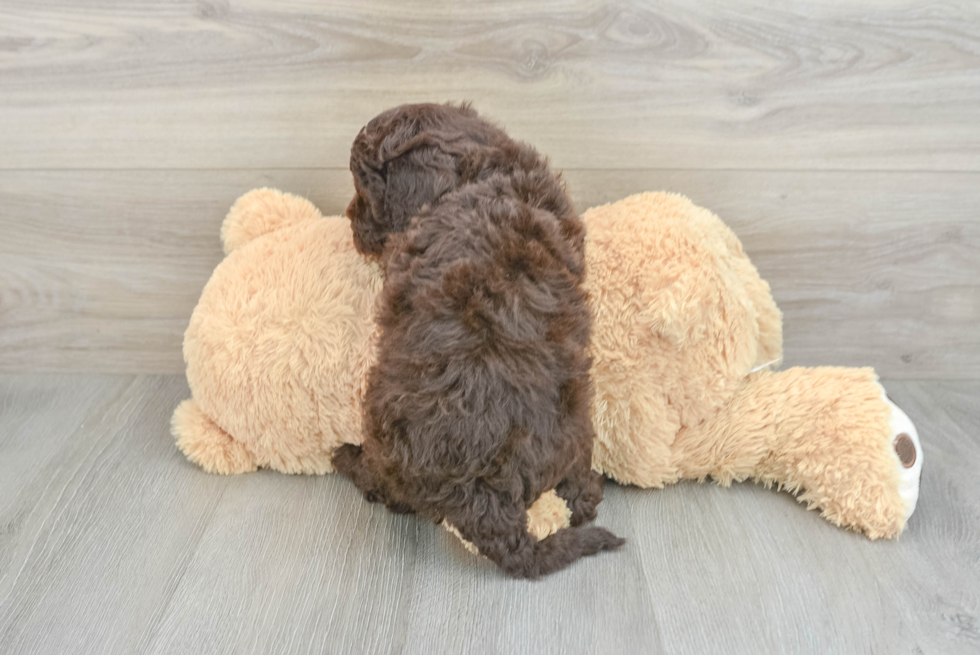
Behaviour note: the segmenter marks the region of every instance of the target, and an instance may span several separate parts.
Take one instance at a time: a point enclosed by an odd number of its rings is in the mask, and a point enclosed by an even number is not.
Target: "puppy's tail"
[[[602,551],[615,550],[625,544],[625,540],[615,535],[607,529],[596,526],[580,526],[561,530],[541,541],[534,541],[533,546],[533,554],[516,570],[506,570],[510,574],[519,577],[536,578],[560,570],[582,557],[594,555]]]
[[[595,526],[581,526],[562,529],[540,541],[536,541],[526,530],[526,512],[521,512],[523,520],[508,521],[506,525],[477,520],[473,521],[462,520],[454,524],[464,538],[472,542],[481,554],[492,560],[509,575],[519,578],[535,579],[562,569],[582,557],[594,555],[600,552],[619,549],[626,541],[603,528]]]

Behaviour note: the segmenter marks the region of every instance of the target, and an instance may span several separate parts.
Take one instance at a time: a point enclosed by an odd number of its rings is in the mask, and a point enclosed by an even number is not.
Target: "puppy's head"
[[[416,104],[396,107],[375,117],[357,135],[351,150],[350,167],[354,178],[355,194],[347,209],[347,215],[352,224],[355,246],[361,253],[377,255],[382,252],[389,234],[404,231],[412,217],[425,205],[434,203],[444,194],[460,185],[462,158],[476,146],[486,142],[486,132],[489,128],[468,105]]]

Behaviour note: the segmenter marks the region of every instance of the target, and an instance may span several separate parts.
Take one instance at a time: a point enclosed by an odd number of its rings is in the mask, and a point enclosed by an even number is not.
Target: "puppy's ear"
[[[447,151],[439,141],[424,133],[404,145],[385,165],[386,188],[384,203],[387,210],[390,232],[400,232],[406,229],[411,218],[419,212],[422,207],[439,199],[442,195],[458,186],[460,181],[456,155]]]
[[[376,148],[371,145],[365,136],[363,128],[351,148],[350,169],[354,178],[356,193],[347,210],[348,217],[351,221],[355,245],[361,254],[380,254],[383,248],[388,230],[386,215],[385,198],[387,185],[383,163],[378,155]]]
[[[383,162],[375,147],[372,147],[365,135],[365,129],[361,129],[351,148],[350,161],[350,170],[354,177],[359,190],[367,196],[377,196],[379,200],[383,198],[385,183],[383,169]]]

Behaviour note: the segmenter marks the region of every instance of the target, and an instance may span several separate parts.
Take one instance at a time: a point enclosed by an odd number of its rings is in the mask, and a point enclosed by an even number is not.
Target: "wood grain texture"
[[[0,4],[0,653],[758,653],[976,653],[980,648],[980,411],[980,303],[980,4],[967,0],[931,3],[902,0],[771,2],[596,0],[458,3],[445,0],[176,0],[6,0]],[[293,477],[264,472],[229,479],[206,475],[182,459],[167,430],[171,411],[189,393],[182,376],[129,375],[182,372],[180,338],[202,288],[221,256],[219,222],[238,194],[266,184],[309,197],[327,214],[341,213],[351,194],[347,150],[359,127],[381,109],[403,102],[466,98],[563,167],[580,209],[645,190],[677,190],[717,213],[736,231],[785,312],[786,364],[874,365],[920,429],[926,460],[918,509],[900,542],[874,543],[832,527],[788,496],[753,486],[679,485],[657,492],[608,485],[599,521],[630,540],[622,552],[586,560],[537,584],[513,583],[434,526],[369,505],[341,477]]]
[[[521,137],[536,143],[563,168],[980,170],[980,5],[971,0],[925,3],[909,0],[770,2],[597,0],[473,3],[421,0],[276,1],[7,0],[0,8],[0,168],[219,168],[346,167],[347,148],[362,124],[381,109],[407,101],[470,99]]]
[[[608,485],[598,521],[629,539],[624,551],[589,559],[535,584],[508,580],[488,562],[474,558],[440,528],[366,504],[347,481],[337,476],[305,477],[262,472],[235,477],[208,476],[182,459],[167,431],[167,416],[188,391],[182,377],[5,376],[0,382],[0,653],[477,653],[809,653],[842,652],[971,654],[980,643],[980,483],[975,470],[980,457],[980,382],[891,382],[887,390],[918,425],[926,458],[919,507],[898,542],[872,542],[829,525],[785,494],[744,483],[728,489],[685,482],[658,492]]]
[[[786,365],[872,365],[888,378],[980,379],[980,174],[726,171],[568,171],[566,175],[574,201],[582,209],[646,190],[668,189],[682,193],[719,214],[737,233],[785,312]],[[171,373],[182,372],[181,340],[191,312],[213,268],[222,260],[219,223],[236,197],[252,187],[270,185],[310,197],[328,214],[341,214],[352,192],[349,173],[331,170],[283,170],[260,173],[251,171],[0,171],[0,371],[79,371]]]

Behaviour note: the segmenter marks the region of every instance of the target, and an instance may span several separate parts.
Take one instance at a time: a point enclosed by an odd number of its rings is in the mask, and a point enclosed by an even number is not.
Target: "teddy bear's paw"
[[[194,400],[186,400],[177,407],[172,418],[172,432],[176,440],[177,445],[187,458],[210,473],[229,475],[255,471],[257,467],[255,460],[245,447],[224,431],[207,416]]]
[[[309,220],[321,218],[319,210],[307,199],[270,188],[260,188],[249,192],[240,197],[229,211],[221,226],[221,236],[226,254],[258,237],[281,228],[298,224]]]
[[[904,515],[906,521],[913,513],[917,503],[923,459],[923,454],[917,430],[907,414],[892,401],[882,387],[882,394],[885,401],[891,409],[890,426],[891,437],[889,442],[899,480],[899,494],[906,505]]]
[[[537,540],[541,540],[561,529],[569,527],[572,513],[565,500],[558,496],[555,490],[549,490],[540,496],[527,511],[528,532]]]

